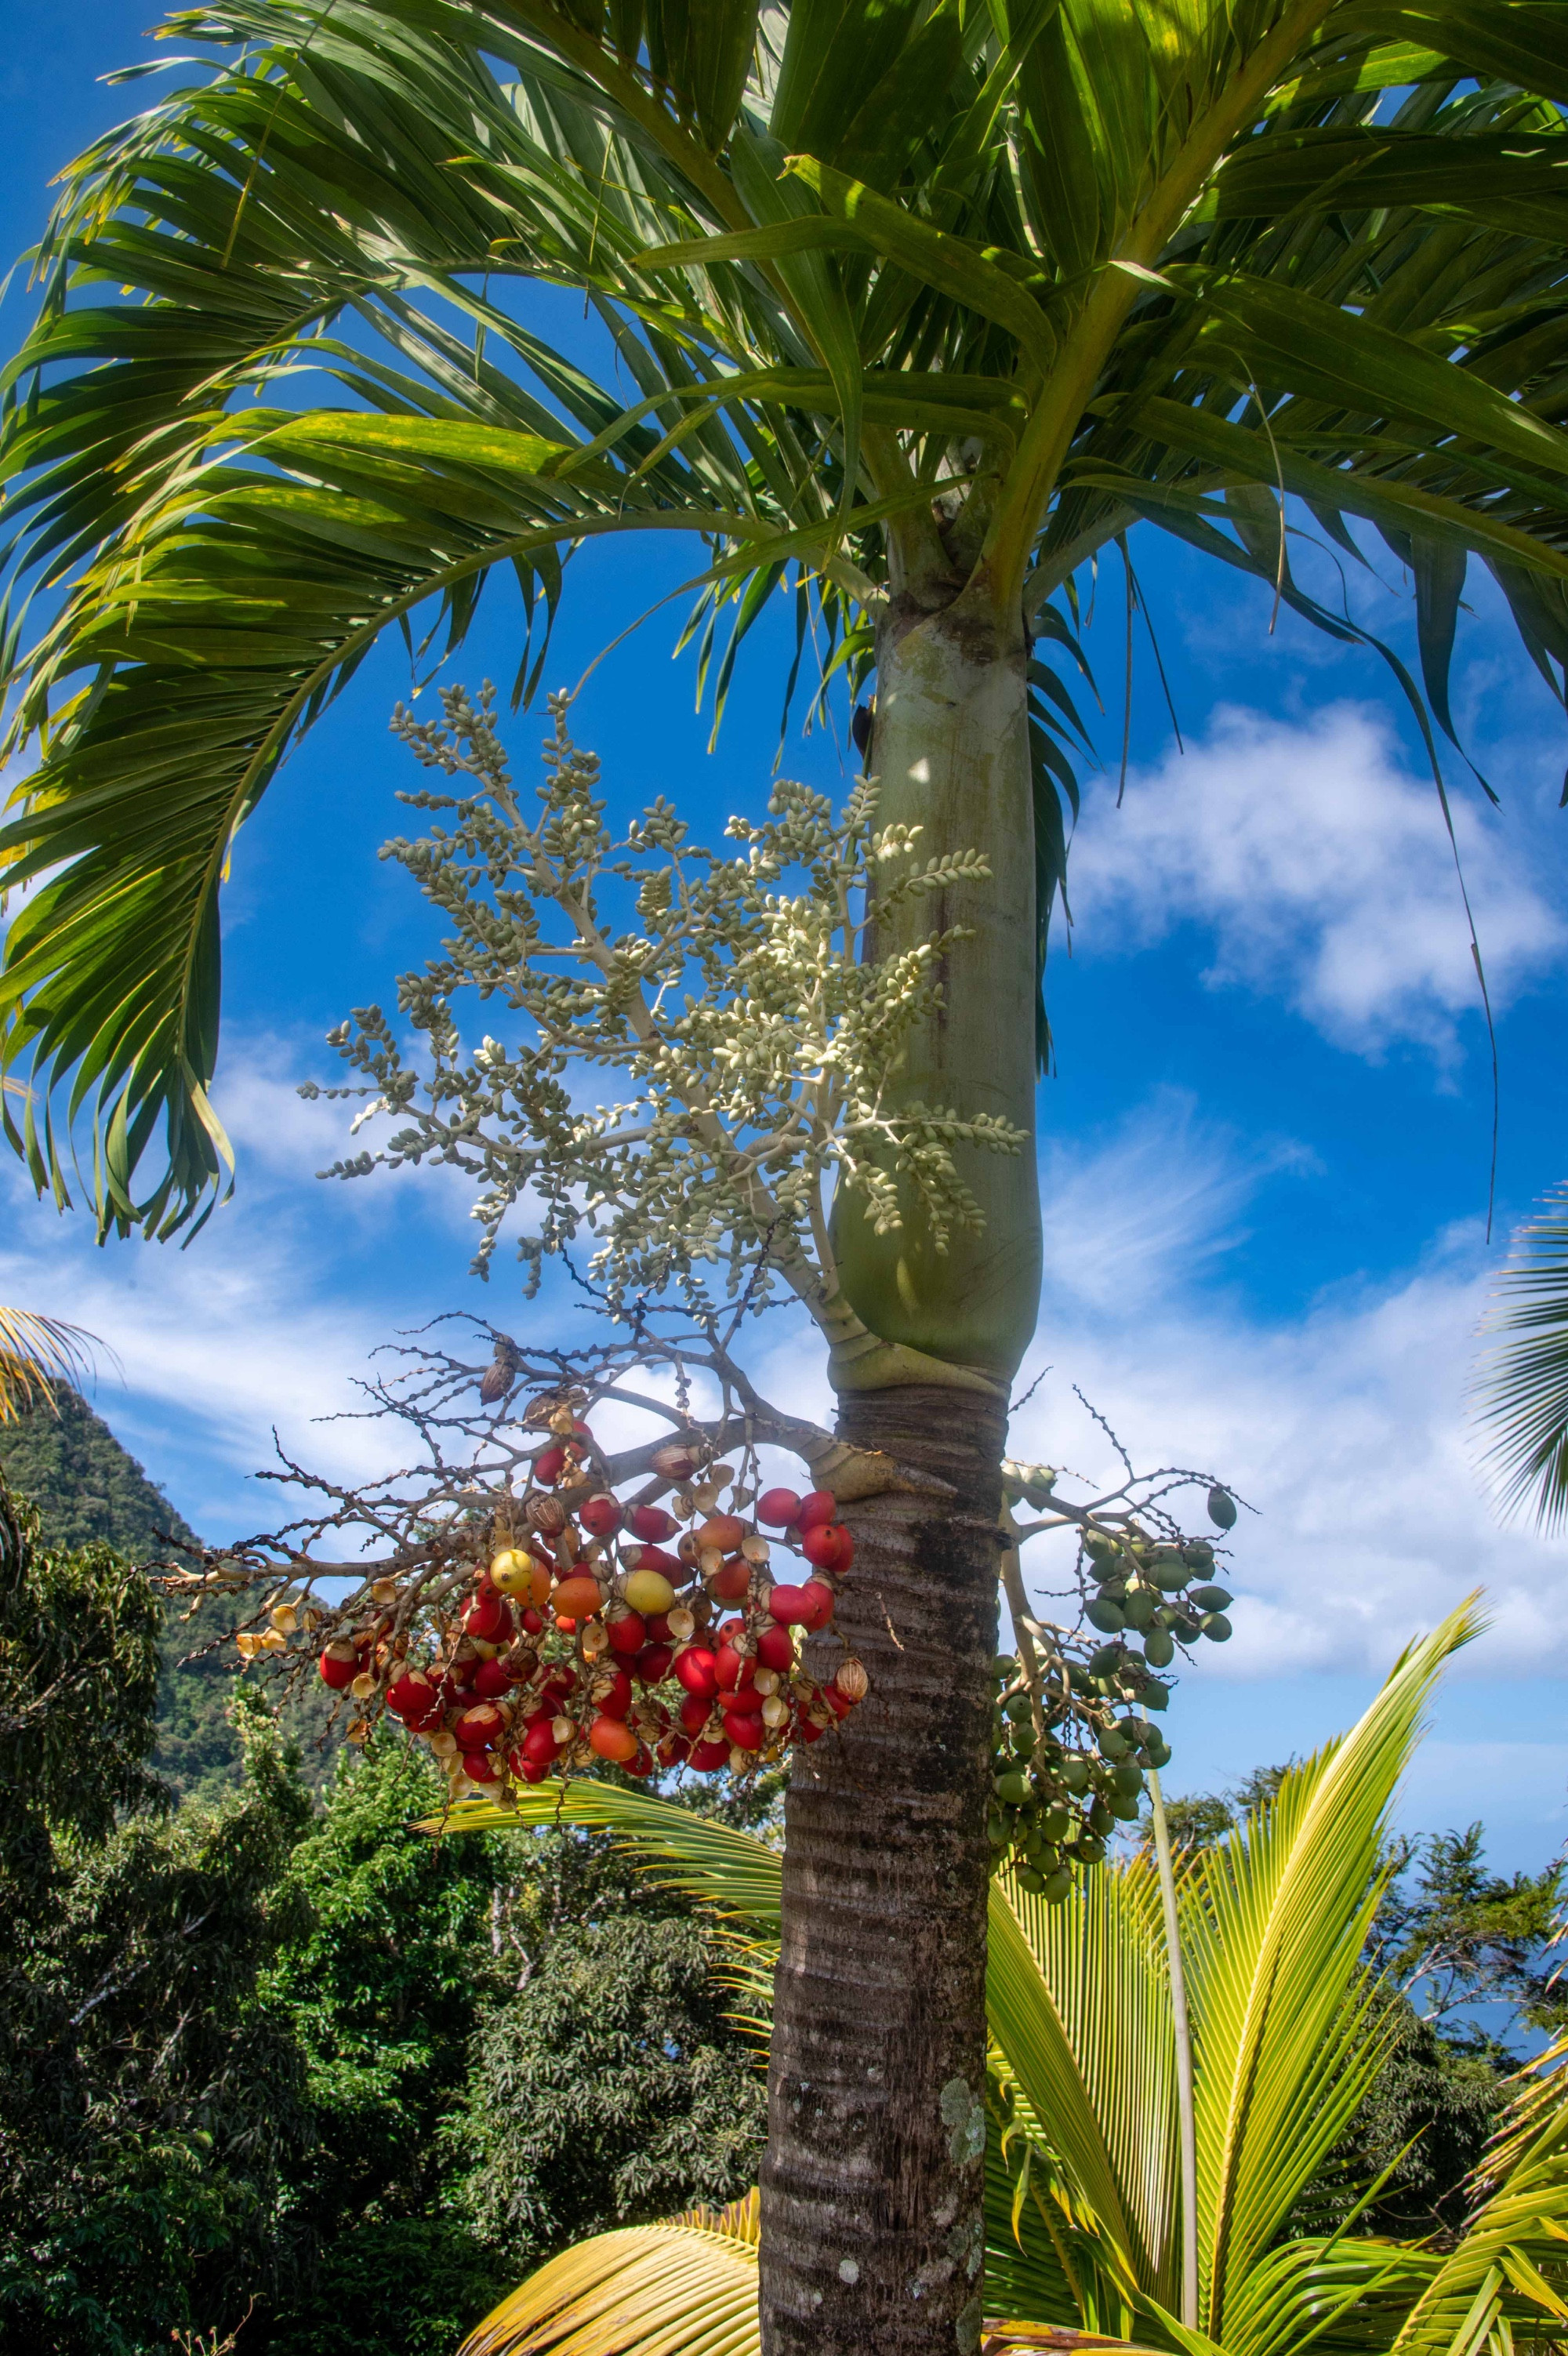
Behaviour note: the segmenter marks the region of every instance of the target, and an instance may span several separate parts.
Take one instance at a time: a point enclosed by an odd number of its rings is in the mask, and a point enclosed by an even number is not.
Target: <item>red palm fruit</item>
[[[639,1748],[639,1739],[621,1719],[602,1714],[595,1719],[589,1729],[587,1738],[590,1748],[599,1756],[617,1764],[625,1765],[636,1758]]]
[[[693,1744],[689,1754],[689,1762],[693,1768],[704,1772],[713,1772],[728,1764],[729,1744],[724,1741],[702,1741]]]
[[[745,1624],[743,1615],[733,1614],[721,1622],[715,1633],[714,1642],[718,1644],[731,1642],[743,1632]]]
[[[607,1620],[606,1624],[611,1648],[618,1654],[634,1655],[641,1651],[646,1640],[646,1627],[642,1616],[632,1611],[626,1611],[618,1616]]]
[[[793,1489],[780,1487],[768,1490],[757,1499],[756,1510],[758,1520],[770,1526],[783,1527],[795,1523],[803,1501]]]
[[[506,1729],[500,1711],[491,1702],[481,1702],[463,1711],[458,1717],[454,1730],[459,1748],[465,1751],[484,1749],[493,1745]]]
[[[836,1600],[832,1590],[823,1580],[814,1579],[806,1581],[800,1591],[809,1615],[801,1623],[809,1633],[815,1633],[826,1627],[832,1619]]]
[[[855,1705],[852,1699],[838,1690],[834,1684],[820,1689],[822,1698],[841,1720],[847,1716]]]
[[[786,1673],[793,1666],[794,1654],[793,1642],[786,1626],[776,1623],[763,1628],[757,1636],[757,1665],[779,1673]]]
[[[691,1566],[663,1547],[653,1544],[640,1544],[624,1549],[623,1558],[628,1569],[655,1571],[677,1585],[690,1576]]]
[[[633,1689],[631,1678],[622,1667],[614,1672],[613,1682],[604,1695],[596,1698],[596,1705],[601,1715],[624,1719],[631,1705]]]
[[[657,1686],[669,1675],[673,1656],[672,1649],[669,1644],[658,1644],[646,1645],[633,1663],[633,1673],[639,1683],[649,1687]]]
[[[650,1505],[639,1505],[632,1507],[627,1516],[627,1525],[636,1539],[656,1544],[667,1540],[675,1535],[678,1525],[674,1517],[662,1508]],[[660,1563],[650,1567],[663,1568]]]
[[[511,1673],[499,1659],[481,1661],[474,1678],[473,1691],[482,1698],[494,1699],[510,1691],[516,1682]]]
[[[472,1782],[489,1783],[499,1780],[502,1772],[499,1759],[493,1751],[470,1750],[464,1754],[465,1772]]]
[[[695,1534],[697,1547],[703,1550],[713,1548],[727,1553],[733,1552],[748,1534],[746,1524],[736,1515],[718,1514],[712,1516],[700,1526]]]
[[[630,1775],[640,1780],[648,1777],[654,1772],[655,1762],[654,1755],[645,1744],[639,1743],[635,1759],[624,1762],[624,1771]]]
[[[665,1734],[659,1742],[656,1754],[659,1763],[667,1767],[682,1763],[688,1758],[691,1748],[690,1740],[683,1733],[671,1732]]]
[[[599,1493],[590,1496],[577,1510],[577,1518],[581,1526],[592,1536],[602,1539],[611,1537],[621,1526],[622,1510],[618,1500],[607,1493]]]
[[[567,1451],[558,1444],[543,1449],[534,1460],[533,1471],[536,1481],[546,1486],[552,1486],[559,1480],[567,1462]]]
[[[645,1614],[645,1632],[647,1639],[650,1644],[671,1644],[673,1640],[671,1634],[667,1615],[663,1613]]]
[[[390,1686],[386,1697],[388,1707],[405,1721],[411,1724],[426,1717],[439,1706],[439,1694],[435,1683],[421,1670],[406,1670]]]
[[[705,1645],[693,1645],[676,1657],[674,1664],[674,1675],[689,1694],[710,1701],[718,1689],[716,1655]]]
[[[519,1771],[523,1780],[532,1784],[536,1784],[545,1779],[549,1772],[548,1762],[525,1761]]]
[[[576,1573],[561,1581],[555,1590],[553,1601],[558,1619],[575,1621],[596,1617],[602,1607],[603,1597],[596,1580],[587,1573]]]
[[[810,1606],[805,1602],[803,1586],[781,1582],[772,1588],[768,1598],[768,1608],[775,1622],[786,1627],[798,1624],[805,1625],[810,1615]]]
[[[328,1687],[336,1690],[346,1689],[359,1672],[358,1655],[352,1644],[339,1643],[328,1645],[320,1655],[318,1665],[320,1677]]]
[[[830,1490],[813,1490],[803,1496],[793,1525],[803,1532],[813,1527],[836,1521],[838,1514],[837,1500]]]
[[[545,1626],[545,1620],[540,1610],[531,1607],[523,1612],[521,1616],[521,1623],[523,1630],[530,1634],[537,1635],[542,1632]]]
[[[546,1766],[555,1758],[561,1747],[555,1740],[551,1729],[551,1720],[547,1718],[542,1718],[528,1729],[521,1747],[525,1761]]]
[[[487,1582],[477,1593],[464,1613],[463,1625],[467,1633],[479,1641],[494,1642],[511,1633],[512,1623],[507,1601]]]
[[[707,1580],[708,1591],[718,1600],[731,1602],[740,1601],[747,1592],[752,1574],[751,1566],[738,1554],[725,1560],[720,1570]]]
[[[841,1573],[848,1569],[854,1555],[854,1541],[851,1533],[843,1525],[826,1524],[817,1526],[802,1534],[801,1549],[807,1559],[821,1569]]]
[[[733,1692],[751,1687],[755,1679],[755,1662],[750,1658],[741,1656],[731,1644],[721,1644],[716,1655],[716,1676],[721,1693]]]
[[[802,1714],[797,1716],[792,1722],[791,1732],[793,1740],[809,1744],[820,1740],[825,1729]]]
[[[731,1742],[745,1751],[760,1751],[764,1739],[764,1720],[757,1711],[727,1710],[724,1712],[723,1721],[726,1735]]]
[[[696,1697],[690,1697],[681,1705],[679,1715],[682,1727],[687,1735],[694,1738],[700,1734],[710,1714],[711,1704],[708,1700]]]
[[[541,1690],[541,1700],[553,1706],[568,1698],[576,1688],[577,1677],[575,1669],[566,1665],[558,1665],[551,1670]]]

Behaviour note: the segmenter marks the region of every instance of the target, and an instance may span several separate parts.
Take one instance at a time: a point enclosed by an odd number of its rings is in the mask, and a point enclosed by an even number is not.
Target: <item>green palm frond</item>
[[[1183,1893],[1182,1927],[1194,2029],[1199,2197],[1200,2317],[1207,2334],[1240,2356],[1273,2356],[1273,2295],[1262,2316],[1254,2311],[1260,2265],[1300,2196],[1350,2124],[1381,2059],[1372,2009],[1376,1983],[1360,1959],[1386,1877],[1388,1809],[1422,1726],[1425,1708],[1445,1660],[1485,1625],[1473,1597],[1405,1653],[1368,1711],[1348,1735],[1286,1776],[1275,1798],[1251,1815],[1242,1837],[1207,1851]]]
[[[1568,437],[1559,428],[1566,356],[1568,33],[1552,8],[1449,0],[1381,17],[1343,0],[1191,0],[1180,9],[998,0],[988,9],[725,5],[568,9],[530,0],[224,0],[170,25],[211,67],[78,159],[38,252],[39,321],[0,382],[12,590],[0,626],[14,742],[42,745],[0,844],[11,880],[37,882],[7,943],[0,1054],[32,1071],[36,1098],[6,1126],[38,1183],[69,1196],[73,1124],[91,1126],[90,1187],[103,1221],[165,1231],[213,1202],[229,1151],[208,1096],[219,1041],[218,894],[236,835],[283,758],[387,628],[449,652],[499,573],[521,592],[518,692],[535,683],[571,549],[607,534],[679,531],[692,541],[699,671],[722,711],[737,648],[779,590],[854,689],[870,675],[876,603],[889,580],[982,579],[1034,617],[1035,845],[1042,957],[1078,787],[1070,576],[1141,518],[1258,579],[1333,636],[1366,635],[1301,586],[1286,560],[1282,497],[1294,493],[1352,556],[1347,517],[1370,522],[1412,568],[1422,686],[1382,648],[1415,708],[1452,734],[1447,678],[1468,559],[1489,566],[1554,693],[1568,660]],[[534,331],[520,290],[572,289],[605,332],[611,365],[572,359]]]
[[[697,2210],[666,2222],[593,2236],[548,2262],[480,2322],[463,2342],[457,2356],[757,2356],[760,2347],[757,2300],[758,2201],[755,2192],[720,2212]]]
[[[1498,1304],[1487,1319],[1487,1330],[1518,1336],[1489,1352],[1477,1382],[1482,1429],[1491,1435],[1485,1461],[1497,1478],[1498,1500],[1505,1513],[1527,1512],[1543,1532],[1556,1534],[1568,1519],[1568,1189],[1558,1189],[1548,1199],[1544,1214],[1518,1231],[1498,1292]]]

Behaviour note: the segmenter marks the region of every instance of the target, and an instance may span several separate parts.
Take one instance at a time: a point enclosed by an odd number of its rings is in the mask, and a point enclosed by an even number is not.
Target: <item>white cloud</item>
[[[1234,1639],[1223,1650],[1203,1647],[1204,1676],[1264,1677],[1310,1670],[1383,1671],[1403,1644],[1481,1584],[1494,1625],[1472,1659],[1492,1675],[1538,1674],[1554,1659],[1568,1601],[1568,1548],[1494,1522],[1478,1487],[1465,1397],[1490,1271],[1478,1233],[1466,1225],[1438,1239],[1415,1271],[1331,1292],[1298,1319],[1262,1323],[1190,1279],[1207,1273],[1262,1170],[1228,1157],[1224,1139],[1191,1127],[1183,1195],[1164,1241],[1130,1214],[1169,1110],[1160,1106],[1096,1155],[1059,1154],[1073,1210],[1073,1262],[1053,1270],[1027,1376],[1043,1362],[1052,1368],[1014,1422],[1014,1454],[1072,1467],[1090,1481],[1114,1481],[1112,1451],[1073,1397],[1074,1383],[1110,1418],[1138,1465],[1181,1464],[1221,1475],[1251,1507],[1236,1531]],[[1136,1283],[1119,1282],[1114,1269],[1131,1224]],[[1050,1232],[1062,1194],[1047,1193]],[[1083,1279],[1108,1261],[1112,1277]]]
[[[1102,795],[1091,800],[1073,847],[1071,870],[1078,951],[1093,955],[1152,944],[1186,921],[1213,928],[1209,983],[1275,991],[1336,1044],[1370,1055],[1402,1039],[1452,1055],[1458,1015],[1477,1005],[1477,986],[1453,860],[1433,784],[1404,770],[1386,724],[1376,713],[1340,702],[1297,726],[1234,708],[1220,708],[1205,740],[1131,779],[1120,811]],[[1452,797],[1455,824],[1495,1005],[1502,1003],[1563,955],[1568,926],[1528,875],[1528,850],[1518,818],[1480,817],[1470,798]]]

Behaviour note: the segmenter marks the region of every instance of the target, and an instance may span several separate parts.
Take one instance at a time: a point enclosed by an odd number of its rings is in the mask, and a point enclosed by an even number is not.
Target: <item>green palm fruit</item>
[[[1015,1752],[1021,1761],[1032,1758],[1036,1746],[1036,1738],[1032,1727],[1025,1726],[1018,1729],[1014,1739]]]
[[[1070,1794],[1080,1794],[1088,1788],[1090,1778],[1090,1764],[1087,1756],[1079,1752],[1069,1752],[1064,1759],[1059,1771],[1061,1781]]]
[[[1008,1720],[1015,1725],[1025,1722],[1030,1719],[1032,1707],[1030,1698],[1026,1692],[1019,1692],[1010,1697],[1004,1706],[1004,1714]]]
[[[1139,1698],[1144,1708],[1162,1712],[1168,1707],[1169,1688],[1161,1678],[1146,1675],[1141,1686]]]
[[[1192,1589],[1188,1599],[1189,1602],[1203,1612],[1225,1612],[1234,1600],[1230,1591],[1218,1585],[1207,1584]]]
[[[1112,1781],[1115,1790],[1122,1794],[1135,1794],[1141,1791],[1143,1783],[1143,1772],[1133,1761],[1116,1762],[1112,1769]]]
[[[1149,1633],[1144,1641],[1144,1657],[1153,1667],[1163,1668],[1174,1660],[1175,1647],[1170,1634],[1162,1628],[1155,1628]]]
[[[1084,1550],[1096,1560],[1113,1558],[1117,1551],[1116,1543],[1109,1535],[1098,1529],[1090,1528],[1083,1535]]]
[[[1070,1895],[1073,1885],[1073,1878],[1070,1867],[1062,1865],[1047,1879],[1043,1893],[1046,1902],[1053,1904],[1060,1903]]]
[[[1093,1836],[1086,1836],[1079,1838],[1073,1846],[1073,1853],[1082,1864],[1094,1864],[1103,1861],[1106,1853],[1104,1840]]]
[[[1216,1484],[1208,1492],[1207,1509],[1210,1519],[1219,1529],[1227,1531],[1234,1527],[1237,1518],[1237,1508],[1230,1494],[1220,1484]]]
[[[1200,1571],[1211,1569],[1214,1562],[1213,1547],[1207,1540],[1197,1539],[1187,1543],[1183,1549],[1185,1558],[1192,1569]]]
[[[1156,1771],[1167,1764],[1172,1755],[1170,1745],[1157,1733],[1154,1740],[1146,1748],[1145,1754],[1151,1766]]]
[[[1206,1615],[1201,1624],[1202,1633],[1213,1641],[1219,1642],[1227,1641],[1232,1633],[1232,1628],[1230,1621],[1222,1612],[1215,1612]]]
[[[1179,1554],[1172,1550],[1166,1550],[1155,1558],[1150,1568],[1150,1574],[1155,1585],[1163,1593],[1175,1593],[1187,1587],[1191,1573]]]
[[[1087,1820],[1090,1829],[1096,1836],[1103,1837],[1111,1831],[1115,1820],[1111,1807],[1101,1799],[1097,1797],[1090,1805]]]
[[[1168,1623],[1170,1631],[1178,1644],[1189,1644],[1196,1641],[1200,1634],[1203,1623],[1202,1616],[1185,1612],[1174,1614]]]
[[[998,1849],[1005,1845],[1008,1836],[1005,1820],[998,1814],[993,1813],[988,1816],[986,1828],[988,1843]]]
[[[1088,1604],[1085,1616],[1090,1625],[1102,1633],[1119,1632],[1125,1624],[1125,1616],[1118,1602],[1098,1597]]]
[[[1016,1884],[1020,1889],[1036,1895],[1043,1894],[1046,1887],[1045,1878],[1031,1867],[1026,1866],[1015,1868],[1014,1877]]]
[[[1101,1730],[1098,1736],[1098,1747],[1102,1758],[1109,1761],[1116,1761],[1127,1757],[1130,1747],[1126,1738],[1120,1727],[1113,1725]]]
[[[1114,1819],[1121,1822],[1135,1822],[1141,1814],[1141,1800],[1139,1796],[1128,1794],[1119,1794],[1111,1804],[1111,1813]]]
[[[995,1778],[994,1788],[997,1797],[1015,1807],[1022,1804],[1028,1796],[1028,1786],[1023,1772],[1013,1770]]]
[[[1122,1607],[1126,1623],[1133,1629],[1142,1631],[1151,1624],[1158,1606],[1156,1593],[1141,1585],[1129,1590]]]
[[[1018,1674],[1018,1661],[1011,1656],[996,1655],[992,1664],[993,1676],[1001,1683],[1005,1684]]]
[[[1069,1684],[1072,1691],[1083,1698],[1090,1698],[1094,1690],[1094,1682],[1086,1670],[1077,1662],[1069,1664],[1068,1672]]]
[[[1068,1834],[1073,1821],[1072,1811],[1058,1802],[1047,1809],[1042,1819],[1041,1830],[1048,1840],[1059,1843]]]

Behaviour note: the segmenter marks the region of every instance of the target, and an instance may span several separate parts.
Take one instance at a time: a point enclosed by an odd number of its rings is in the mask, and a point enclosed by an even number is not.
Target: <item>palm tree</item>
[[[1479,1624],[1467,1606],[1405,1655],[1358,1726],[1286,1776],[1236,1837],[1188,1858],[1179,1885],[1180,1938],[1191,1983],[1197,2062],[1197,2325],[1183,2325],[1181,2211],[1169,1959],[1155,1869],[1142,1854],[1090,1879],[1071,1907],[1051,1909],[1008,1881],[992,1898],[986,2221],[989,2307],[1016,2321],[989,2326],[986,2344],[1027,2346],[1030,2327],[1063,2328],[1189,2356],[1277,2356],[1312,2342],[1332,2356],[1378,2350],[1432,2356],[1562,2335],[1561,2233],[1568,2216],[1568,2080],[1552,2053],[1533,2066],[1462,2233],[1447,2251],[1346,2231],[1284,2238],[1288,2222],[1358,2109],[1382,2059],[1386,2018],[1363,1946],[1387,1874],[1387,1812],[1443,1662]],[[719,2356],[757,2356],[757,2207],[755,2196],[730,2208],[596,2236],[549,2262],[472,2331],[460,2356],[681,2356],[698,2346]],[[779,1861],[764,1845],[662,1802],[600,1784],[574,1784],[564,1805],[572,1820],[620,1832],[664,1876],[747,1922],[757,1944],[777,1946]],[[507,1814],[481,1803],[458,1817],[494,1829]],[[756,1994],[761,1960],[751,1953],[739,1976]],[[548,1820],[549,1803],[524,1798],[522,1816]]]
[[[854,1196],[838,1203],[823,1286],[845,1437],[923,1475],[852,1513],[864,1569],[843,1618],[876,1683],[877,1709],[791,1797],[762,2254],[769,2350],[947,2351],[973,2338],[976,2294],[952,2252],[979,2217],[987,1863],[984,1822],[999,1483],[1008,1385],[1036,1320],[1041,1222],[1033,1153],[1042,965],[1073,797],[1072,604],[1079,568],[1144,519],[1250,574],[1341,639],[1362,635],[1298,584],[1286,554],[1287,494],[1354,554],[1347,517],[1370,521],[1412,570],[1425,692],[1439,725],[1468,555],[1488,565],[1553,686],[1568,649],[1561,163],[1568,37],[1556,11],[1505,0],[1434,0],[1379,14],[1356,0],[215,0],[168,27],[218,60],[74,165],[40,252],[42,314],[4,381],[16,577],[43,594],[28,644],[21,593],[1,634],[18,742],[41,747],[0,851],[11,882],[36,884],[8,934],[0,1061],[27,1060],[38,1094],[11,1134],[38,1183],[66,1196],[70,1123],[88,1120],[100,1222],[162,1235],[211,1209],[229,1150],[208,1098],[219,1038],[218,895],[236,835],[285,755],[377,638],[426,606],[450,648],[496,572],[521,584],[521,686],[535,680],[567,552],[585,540],[651,530],[695,540],[700,635],[721,702],[736,643],[792,575],[799,626],[876,707],[869,753],[883,819],[982,868],[941,894],[938,923],[965,927],[885,1101],[943,1106],[978,1139],[955,1149],[975,1217],[943,1250],[901,1178],[902,1226],[878,1228]],[[532,282],[580,292],[610,357],[599,369],[536,333],[512,291]],[[905,899],[877,926],[879,957],[923,940],[929,913]]]

